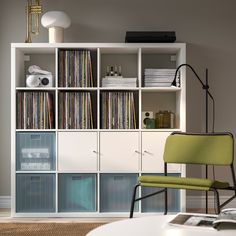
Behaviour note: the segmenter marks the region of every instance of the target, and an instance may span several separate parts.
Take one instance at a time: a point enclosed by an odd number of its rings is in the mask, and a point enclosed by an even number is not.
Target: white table
[[[153,216],[136,218],[123,220],[110,223],[99,227],[89,232],[86,236],[236,236],[236,230],[220,230],[218,231],[212,228],[202,227],[180,226],[176,226],[168,225],[168,222],[176,216],[170,215],[165,216],[161,215],[156,215],[158,216]]]

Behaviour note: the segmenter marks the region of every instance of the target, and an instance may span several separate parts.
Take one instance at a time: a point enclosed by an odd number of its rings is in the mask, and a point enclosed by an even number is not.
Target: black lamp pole
[[[198,75],[191,65],[187,64],[182,64],[178,66],[175,73],[174,82],[176,82],[177,74],[181,67],[185,66],[190,68],[200,83],[201,83],[202,87],[205,91],[205,111],[205,129],[207,134],[208,132],[208,97],[210,97],[212,99],[213,103],[213,125],[212,132],[214,132],[214,120],[215,106],[214,99],[212,95],[209,91],[208,76],[208,69],[206,69],[206,80],[205,85]],[[208,193],[206,190],[206,213],[208,213]],[[208,178],[208,167],[206,164],[206,178]]]

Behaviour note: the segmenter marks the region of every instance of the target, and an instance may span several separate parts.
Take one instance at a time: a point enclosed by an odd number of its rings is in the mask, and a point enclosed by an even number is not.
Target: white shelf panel
[[[83,87],[58,87],[57,90],[60,91],[97,91],[97,88],[95,87],[85,87],[87,88]]]
[[[102,91],[108,91],[106,90],[111,91],[118,91],[116,90],[122,91],[120,90],[125,91],[137,91],[140,89],[137,87],[100,87],[99,90]]]
[[[141,129],[142,132],[172,132],[179,131],[180,133],[181,129],[166,129],[162,128],[164,129]]]
[[[73,170],[69,171],[71,170],[62,171],[64,170],[58,170],[57,173],[60,174],[73,174],[77,173],[82,174],[98,174],[101,172],[97,171],[90,171],[76,170],[77,169]]]
[[[141,172],[139,170],[135,171],[129,171],[125,170],[127,171],[121,170],[113,170],[111,171],[99,171],[99,174],[140,174]]]
[[[180,87],[176,87],[172,86],[174,87],[142,87],[141,90],[143,92],[172,92],[181,91],[181,88]]]
[[[98,129],[57,129],[58,132],[94,132],[98,131]]]
[[[30,171],[16,171],[16,174],[55,174],[58,172],[54,171],[47,171],[49,170],[45,171],[40,170],[42,171],[34,170],[36,171],[32,170],[28,170]]]
[[[101,129],[98,131],[103,132],[136,132],[140,130],[138,129]]]
[[[110,48],[111,50],[115,48],[120,50],[123,48],[128,50],[129,49],[135,49],[142,48],[143,52],[148,53],[154,52],[155,53],[159,52],[160,53],[170,53],[179,52],[180,49],[185,49],[187,44],[183,43],[29,43],[31,44],[25,43],[12,43],[11,46],[13,48],[18,48],[24,50],[25,52],[29,51],[30,52],[34,51],[39,52],[53,52],[53,49],[58,48],[95,48],[108,49]]]
[[[57,130],[55,129],[17,129],[14,131],[19,132],[54,132]]]
[[[54,91],[57,89],[54,87],[16,87],[16,90],[19,91]]]
[[[32,43],[28,44],[24,43],[12,43],[11,46],[13,48],[15,48],[28,55],[33,54],[54,54],[55,52],[56,47],[52,45],[48,44],[40,43]]]

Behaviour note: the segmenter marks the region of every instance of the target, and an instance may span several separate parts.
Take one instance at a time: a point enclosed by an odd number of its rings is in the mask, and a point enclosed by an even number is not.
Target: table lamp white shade
[[[41,24],[46,28],[48,28],[49,32],[49,43],[62,43],[64,40],[64,29],[69,27],[71,23],[71,21],[68,15],[65,13],[61,11],[49,11],[44,14],[41,19]]]

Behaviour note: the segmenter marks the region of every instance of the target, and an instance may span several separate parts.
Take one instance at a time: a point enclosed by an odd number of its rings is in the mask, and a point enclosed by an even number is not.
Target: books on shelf
[[[236,229],[236,208],[228,208],[222,210],[219,215],[200,214],[194,213],[181,213],[177,214],[177,216],[168,223],[171,225],[192,226],[203,227],[214,228],[218,230],[223,229]]]
[[[144,72],[144,86],[147,87],[171,87],[174,80],[176,69],[145,69]],[[180,87],[180,75],[178,74],[175,82],[176,82],[175,86],[178,87]]]
[[[17,120],[16,127],[19,129],[53,129],[54,127],[54,94],[51,92],[28,92],[18,91],[16,97],[17,104],[16,106]]]
[[[90,92],[60,92],[59,95],[59,128],[62,129],[92,129],[93,127],[92,105],[91,96]]]
[[[136,127],[136,115],[135,108],[134,93],[132,92],[103,92],[101,95],[101,107],[102,105],[101,114],[101,128],[104,129],[135,129]]]
[[[91,52],[88,50],[60,50],[59,53],[59,87],[93,87],[93,80],[92,65]]]
[[[121,76],[107,76],[103,78],[102,79],[102,87],[137,87],[137,78],[125,78]]]

